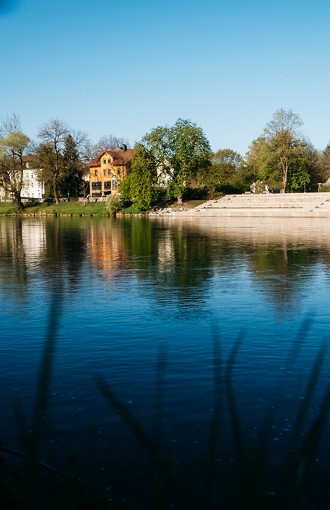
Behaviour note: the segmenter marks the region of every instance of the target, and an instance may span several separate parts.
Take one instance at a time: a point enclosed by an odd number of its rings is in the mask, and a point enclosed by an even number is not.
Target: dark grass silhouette
[[[313,463],[327,421],[330,405],[330,390],[327,386],[317,415],[311,422],[308,415],[323,367],[327,345],[323,343],[319,349],[306,386],[304,396],[296,410],[296,420],[280,464],[275,466],[272,460],[272,429],[276,405],[269,401],[269,411],[265,417],[256,441],[252,445],[248,443],[244,433],[244,425],[235,396],[233,371],[244,339],[242,334],[235,342],[227,360],[222,359],[219,332],[214,328],[213,337],[215,400],[213,416],[209,427],[208,448],[203,476],[196,482],[190,483],[187,474],[177,472],[175,460],[160,450],[159,442],[154,441],[144,430],[142,425],[103,379],[97,378],[98,386],[112,409],[118,414],[134,436],[140,447],[149,456],[159,487],[159,479],[163,484],[162,500],[165,508],[202,508],[207,510],[216,508],[287,509],[301,509],[330,508],[330,504],[319,489],[317,477],[313,478]],[[286,362],[288,372],[292,371],[302,349],[313,319],[307,318],[302,323],[297,336],[293,343]],[[234,450],[233,454],[237,459],[237,469],[234,473],[217,465],[217,457],[222,441],[228,441],[227,433],[231,435],[230,442]],[[150,498],[140,508],[159,508]],[[277,385],[277,395],[284,391],[286,380],[281,380]],[[229,429],[224,422],[227,415],[229,422]]]
[[[213,328],[214,405],[212,417],[207,434],[207,445],[204,464],[197,467],[198,478],[178,466],[174,451],[164,448],[166,432],[162,419],[166,369],[168,360],[166,346],[160,348],[155,385],[155,416],[153,433],[147,432],[143,425],[102,377],[96,377],[95,382],[109,405],[109,412],[117,413],[134,438],[137,446],[136,463],[136,475],[125,488],[129,496],[123,504],[117,498],[111,504],[71,473],[67,473],[43,462],[43,444],[46,440],[48,432],[47,418],[50,405],[50,384],[56,347],[57,328],[61,312],[62,290],[59,282],[50,307],[49,319],[33,409],[28,422],[19,406],[17,410],[17,423],[25,448],[25,452],[17,452],[1,444],[0,483],[2,508],[19,510],[58,509],[158,509],[174,508],[179,510],[252,509],[310,510],[330,507],[322,482],[313,472],[315,458],[327,421],[330,405],[330,389],[326,386],[317,416],[311,420],[308,411],[313,401],[325,360],[326,344],[322,344],[318,351],[305,389],[304,396],[296,410],[296,421],[280,461],[274,464],[272,457],[272,428],[274,421],[275,406],[271,401],[257,438],[252,444],[247,440],[244,430],[244,423],[235,394],[234,371],[245,336],[241,334],[234,343],[227,359],[222,355],[221,339],[217,328]],[[296,338],[293,342],[286,363],[287,371],[293,371],[295,362],[301,353],[313,319],[307,317],[302,323]],[[237,459],[234,470],[224,463],[218,462],[219,454],[224,447],[231,450],[231,455]],[[283,393],[286,381],[282,378],[275,386],[277,395]],[[92,453],[86,451],[86,464]]]

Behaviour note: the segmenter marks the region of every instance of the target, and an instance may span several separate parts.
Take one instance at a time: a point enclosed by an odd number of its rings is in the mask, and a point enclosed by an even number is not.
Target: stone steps
[[[259,194],[228,195],[218,200],[211,200],[191,210],[188,214],[193,215],[197,214],[205,216],[213,216],[217,215],[228,216],[273,216],[330,217],[330,193],[292,193],[288,194]]]

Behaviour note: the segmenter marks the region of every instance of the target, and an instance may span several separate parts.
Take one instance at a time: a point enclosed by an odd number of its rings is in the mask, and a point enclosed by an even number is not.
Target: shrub
[[[106,208],[109,213],[113,216],[122,209],[122,201],[120,195],[116,194],[114,195],[108,195],[106,199]]]

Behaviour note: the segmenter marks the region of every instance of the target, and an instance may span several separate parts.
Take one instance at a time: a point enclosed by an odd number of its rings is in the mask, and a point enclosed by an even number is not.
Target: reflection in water
[[[89,251],[93,267],[100,269],[105,279],[112,279],[121,274],[121,271],[127,271],[130,269],[130,265],[127,252],[123,243],[121,230],[117,228],[115,223],[110,220],[106,222],[96,220],[90,224],[88,232],[88,241],[87,248]]]
[[[133,462],[134,438],[123,426],[120,413],[137,418],[144,428],[138,434],[146,441],[142,431],[157,431],[161,451],[173,455],[177,466],[192,473],[200,480],[204,459],[212,457],[215,469],[233,473],[239,464],[237,453],[230,452],[231,440],[224,445],[211,429],[220,423],[222,436],[231,430],[222,411],[230,399],[230,409],[238,408],[242,433],[249,445],[255,443],[265,418],[271,414],[273,421],[269,439],[272,462],[277,463],[290,431],[295,428],[297,407],[305,400],[306,385],[319,349],[319,340],[327,335],[329,319],[327,300],[329,291],[330,227],[322,220],[312,223],[300,220],[243,219],[146,219],[70,218],[38,219],[3,218],[0,222],[0,319],[1,323],[0,392],[3,419],[0,425],[0,440],[20,446],[12,403],[20,399],[26,417],[32,408],[37,416],[35,396],[46,408],[42,386],[50,387],[49,437],[45,442],[44,459],[64,467],[68,450],[85,476],[90,469],[100,485],[114,491],[117,482],[123,491],[131,472],[139,472],[139,466]],[[305,413],[307,422],[318,416],[324,390],[328,385],[327,371],[314,386],[313,401],[309,400]],[[289,351],[303,316],[313,308],[317,313],[314,323],[303,323],[308,336],[299,338],[294,357]],[[44,354],[44,365],[52,368],[36,389],[45,336],[50,340]],[[100,375],[105,395],[110,395],[118,412],[111,413],[94,381]],[[56,331],[46,326],[50,302],[58,320]],[[227,360],[231,383],[224,394],[224,382],[221,378]],[[232,348],[243,329],[245,335],[237,354]],[[321,465],[329,450],[325,443],[318,457]],[[85,460],[87,444],[95,462]],[[35,418],[34,434],[43,425]],[[220,445],[223,449],[215,453],[210,445]],[[329,361],[324,351],[320,351],[325,364]],[[58,298],[62,303],[60,316]]]
[[[164,225],[199,233],[208,239],[209,262],[218,267],[222,271],[237,271],[237,259],[246,265],[255,282],[256,290],[262,291],[272,301],[279,312],[288,311],[299,304],[299,295],[310,286],[314,286],[315,280],[312,267],[318,268],[320,264],[324,267],[324,273],[329,276],[330,260],[330,225],[327,219],[313,220],[302,218],[287,219],[275,218],[222,218],[176,219],[158,219]]]
[[[313,272],[310,268],[322,264],[327,275],[330,262],[330,227],[325,220],[317,220],[317,229],[314,220],[292,219],[289,226],[286,219],[232,218],[217,222],[213,219],[149,220],[142,219],[94,221],[58,219],[39,220],[13,219],[6,218],[0,222],[0,252],[2,261],[0,276],[4,285],[7,281],[8,291],[27,292],[34,271],[41,271],[50,290],[53,279],[63,277],[71,286],[79,282],[79,275],[89,259],[93,268],[98,270],[105,279],[118,279],[133,274],[139,280],[153,279],[154,299],[166,301],[169,289],[176,298],[177,307],[188,302],[203,301],[208,294],[210,282],[216,273],[229,275],[243,267],[252,275],[255,288],[269,297],[279,311],[293,307],[299,302],[299,296],[305,287],[313,284]]]
[[[23,229],[22,220],[18,219],[13,230],[12,226],[12,222],[5,221],[0,223],[0,233],[1,237],[0,248],[0,254],[2,262],[1,273],[1,279],[3,284],[12,282],[22,284],[22,289],[24,292],[24,284],[26,284],[27,278],[27,265],[25,249],[26,245],[23,240]]]

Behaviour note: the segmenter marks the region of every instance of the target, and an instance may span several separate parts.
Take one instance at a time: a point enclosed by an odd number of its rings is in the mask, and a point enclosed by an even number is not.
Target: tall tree
[[[171,191],[174,197],[181,203],[183,191],[191,184],[194,179],[208,171],[210,164],[211,151],[209,143],[205,135],[200,127],[188,120],[182,119],[178,119],[173,126],[158,126],[143,137],[141,143],[144,147],[147,153],[151,155],[155,161],[158,173],[159,180],[162,185],[166,185]]]
[[[320,155],[319,164],[320,162],[320,179],[324,182],[328,179],[330,178],[330,144],[328,144],[325,149],[324,149]]]
[[[14,201],[19,211],[23,210],[23,206],[21,198],[21,193],[23,182],[23,171],[24,169],[23,156],[30,142],[29,138],[21,131],[20,124],[18,117],[14,115],[3,122],[0,128],[0,185],[6,192],[14,197]]]
[[[54,197],[57,204],[59,202],[60,194],[77,196],[81,187],[82,175],[86,173],[86,165],[82,164],[88,160],[88,149],[89,141],[86,133],[78,131],[73,131],[68,128],[64,122],[57,119],[53,119],[42,127],[39,132],[38,137],[42,140],[36,150],[36,163],[42,170],[42,176],[44,181],[48,186]]]
[[[61,121],[57,119],[53,119],[42,127],[39,132],[38,137],[42,140],[37,150],[37,158],[38,164],[42,169],[44,182],[49,185],[54,195],[56,203],[59,203],[59,181],[65,165],[64,159],[65,141],[69,133],[67,126]]]
[[[59,189],[62,196],[77,197],[81,192],[83,184],[84,164],[80,160],[79,153],[76,141],[71,134],[68,134],[65,139],[64,143],[63,158],[63,168],[59,180]]]
[[[291,110],[279,109],[274,113],[272,118],[266,125],[264,129],[264,136],[270,139],[274,138],[279,133],[287,131],[291,133],[295,138],[299,138],[299,129],[303,124],[303,123],[299,115],[295,113]]]
[[[302,124],[299,115],[293,113],[291,110],[287,111],[282,109],[275,112],[271,120],[264,129],[263,136],[252,142],[248,156],[248,161],[249,165],[257,170],[258,177],[273,186],[279,186],[284,194],[288,188],[293,189],[298,189],[306,184],[310,181],[309,164],[309,150],[307,142],[302,139],[299,135],[298,129]]]
[[[142,211],[146,211],[150,209],[152,205],[156,202],[159,195],[159,186],[157,180],[157,169],[155,161],[151,154],[147,152],[143,146],[139,144],[136,148],[132,161],[131,173],[125,178],[121,186],[121,195],[123,199],[127,198],[132,199],[137,206]]]

